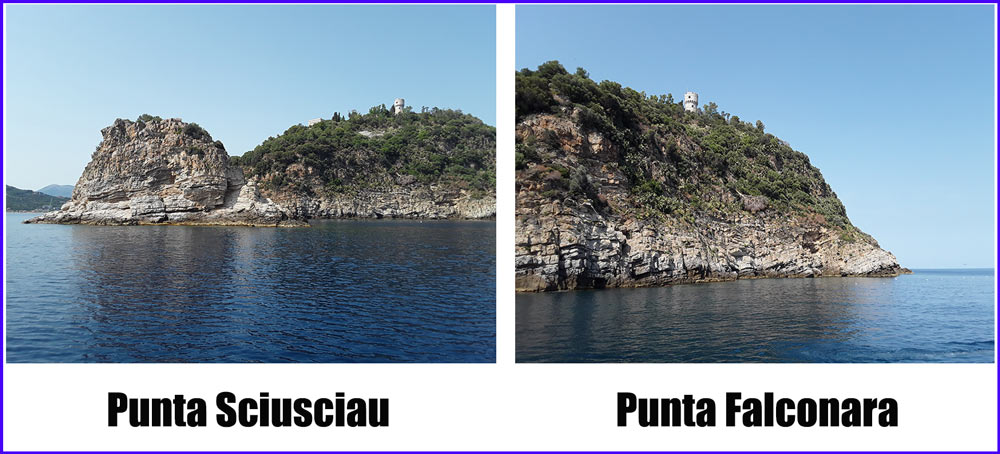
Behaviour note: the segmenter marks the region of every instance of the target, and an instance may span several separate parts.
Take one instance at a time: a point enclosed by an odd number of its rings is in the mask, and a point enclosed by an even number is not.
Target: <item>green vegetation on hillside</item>
[[[558,62],[552,61],[539,66],[537,70],[523,69],[516,74],[516,119],[519,123],[534,114],[550,114],[571,119],[586,133],[597,132],[621,149],[618,166],[627,177],[627,185],[636,204],[662,214],[740,210],[742,197],[765,196],[771,209],[821,215],[824,222],[843,227],[849,226],[845,208],[807,157],[765,131],[763,122],[749,123],[721,110],[713,103],[705,104],[700,112],[685,112],[682,103],[669,95],[649,95],[610,81],[594,82],[582,68],[571,74]],[[515,158],[517,168],[523,170],[530,164],[548,165],[559,160],[559,138],[553,136],[519,138]]]
[[[443,184],[480,193],[493,193],[495,185],[495,128],[470,115],[455,110],[427,109],[419,113],[407,110],[396,116],[383,105],[371,108],[367,115],[353,112],[344,118],[339,114],[312,126],[294,125],[277,137],[268,138],[261,145],[239,157],[233,157],[232,162],[242,166],[259,179],[265,187],[271,189],[288,188],[310,194],[335,193],[357,188],[370,187],[408,175],[411,181],[426,184]]]
[[[6,210],[11,211],[41,211],[56,210],[69,200],[68,198],[52,196],[35,191],[20,189],[6,184]]]

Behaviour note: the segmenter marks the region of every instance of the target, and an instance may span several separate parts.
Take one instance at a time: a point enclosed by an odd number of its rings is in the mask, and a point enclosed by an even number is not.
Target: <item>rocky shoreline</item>
[[[433,186],[389,187],[385,189],[322,197],[287,191],[267,191],[253,178],[245,177],[244,169],[231,163],[223,145],[198,126],[178,119],[148,119],[135,121],[119,119],[102,131],[103,139],[76,185],[70,200],[57,210],[29,219],[25,223],[116,225],[214,225],[272,227],[306,227],[310,218],[486,219],[495,217],[495,197],[491,195],[475,197],[462,191],[439,191]]]
[[[477,220],[482,219],[494,219],[496,214],[496,201],[494,197],[473,198],[464,194],[445,194],[436,192],[434,188],[411,190],[398,188],[384,191],[373,191],[356,194],[322,198],[277,195],[274,199],[296,216],[311,219],[363,218],[376,219],[423,219],[434,220],[457,219]]]
[[[547,62],[534,71],[525,68],[516,74],[516,95],[527,102],[518,106],[516,129],[515,289],[524,292],[620,287],[645,287],[764,278],[849,276],[892,277],[909,272],[873,238],[850,223],[844,205],[807,156],[766,131],[762,122],[749,123],[714,107],[703,110],[676,102],[668,95],[652,97],[610,81],[594,82],[582,69],[572,74],[556,62]]]
[[[609,184],[594,185],[605,208],[578,197],[553,198],[548,194],[553,181],[552,170],[547,165],[536,165],[519,172],[516,212],[515,285],[517,291],[551,291],[613,287],[644,287],[757,278],[849,276],[891,277],[910,272],[898,264],[895,256],[879,247],[875,239],[853,227],[834,227],[820,216],[779,212],[751,197],[744,198],[742,209],[734,213],[696,212],[685,218],[666,216],[643,217],[637,214],[631,192],[618,182],[624,178],[616,165],[618,151],[601,136],[584,133],[570,123],[549,118],[532,118],[521,125],[517,133],[523,137],[541,134],[558,124],[561,143],[558,153],[567,155],[570,159],[558,159],[568,167],[574,160],[585,157],[600,163]]]
[[[119,119],[101,131],[103,138],[75,187],[71,199],[58,210],[24,221],[30,223],[117,225],[229,225],[292,227],[309,225],[303,220],[295,218],[287,210],[262,196],[255,182],[244,178],[242,169],[229,165],[228,156],[221,142],[213,141],[210,135],[197,125],[176,119],[137,121]]]
[[[908,269],[900,267],[892,254],[883,250],[868,236],[859,236],[851,241],[841,240],[839,232],[822,225],[793,217],[760,218],[747,216],[727,222],[702,217],[692,224],[677,221],[664,223],[608,218],[593,211],[568,208],[557,202],[536,207],[540,215],[524,215],[530,194],[519,198],[516,225],[515,288],[521,292],[548,291],[616,287],[646,287],[694,283],[731,281],[741,279],[850,276],[889,277],[910,273]]]

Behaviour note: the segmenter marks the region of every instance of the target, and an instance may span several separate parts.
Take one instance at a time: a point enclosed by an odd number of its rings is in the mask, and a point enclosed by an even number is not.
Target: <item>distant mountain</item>
[[[72,196],[72,192],[75,186],[71,185],[54,185],[49,185],[37,190],[37,192],[53,196],[59,197],[63,197],[68,198]]]
[[[7,185],[6,188],[6,209],[9,211],[49,211],[59,209],[59,207],[69,200],[67,197],[59,197],[28,190],[21,189]]]

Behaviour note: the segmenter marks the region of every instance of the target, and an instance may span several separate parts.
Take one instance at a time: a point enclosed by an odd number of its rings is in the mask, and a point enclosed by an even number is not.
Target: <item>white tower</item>
[[[683,107],[686,112],[698,112],[698,94],[694,92],[686,92],[684,96]]]
[[[393,112],[394,114],[398,114],[402,113],[405,106],[405,100],[402,98],[396,98],[393,104]]]

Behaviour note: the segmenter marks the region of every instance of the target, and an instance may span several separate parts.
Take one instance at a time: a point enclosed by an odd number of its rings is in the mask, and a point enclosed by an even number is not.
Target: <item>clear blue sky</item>
[[[135,118],[144,113],[199,123],[224,144],[231,155],[239,155],[297,123],[354,109],[365,112],[371,107],[401,97],[418,111],[421,106],[460,109],[495,125],[495,7],[487,6],[33,6],[6,5],[5,183],[25,189],[38,189],[49,184],[75,184],[101,137],[100,130],[118,118]]]
[[[701,104],[711,101],[745,121],[763,120],[767,130],[808,155],[844,203],[853,223],[874,237],[906,267],[994,267],[995,250],[995,113],[993,5],[981,6],[521,6],[517,7],[517,68],[534,67],[547,60],[558,60],[571,71],[583,66],[595,80],[613,80],[649,94],[672,93],[677,100],[688,90],[699,92]]]

